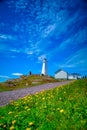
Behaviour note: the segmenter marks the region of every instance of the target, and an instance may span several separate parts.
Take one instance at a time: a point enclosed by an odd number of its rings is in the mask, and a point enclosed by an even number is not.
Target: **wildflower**
[[[31,128],[26,128],[26,130],[31,130]]]
[[[14,126],[12,126],[11,125],[10,130],[14,130]]]
[[[41,98],[44,100],[45,100],[45,97]]]
[[[60,113],[63,113],[65,111],[62,109],[61,108]]]
[[[32,126],[34,125],[34,122],[30,122],[29,125]]]
[[[44,106],[45,110],[47,107],[48,106]]]
[[[36,94],[37,97],[39,93],[38,92],[34,93]]]
[[[6,128],[6,125],[3,125],[3,128]]]
[[[62,100],[61,96],[59,99]]]
[[[19,117],[17,116],[19,115],[15,115],[15,118]]]
[[[11,115],[13,113],[11,111],[7,114]]]
[[[13,126],[16,122],[16,120],[13,120],[12,122]]]
[[[28,108],[27,111],[30,111],[30,108]]]
[[[10,104],[13,105],[14,103],[14,101],[12,100],[10,100]]]
[[[25,109],[28,109],[28,106],[26,106]]]

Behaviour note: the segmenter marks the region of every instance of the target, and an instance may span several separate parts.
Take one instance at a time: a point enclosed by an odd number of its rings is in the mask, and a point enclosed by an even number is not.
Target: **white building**
[[[68,79],[81,79],[81,75],[76,73],[73,73],[68,75]]]
[[[43,60],[42,69],[42,70],[41,74],[44,75],[48,75],[47,70],[47,61],[45,57]]]
[[[65,71],[61,69],[55,72],[55,78],[58,79],[68,79],[68,73]]]
[[[76,73],[69,74],[65,71],[61,69],[55,72],[55,78],[58,79],[81,79],[81,75]]]
[[[68,79],[77,79],[77,75],[75,74],[69,74],[68,77]]]

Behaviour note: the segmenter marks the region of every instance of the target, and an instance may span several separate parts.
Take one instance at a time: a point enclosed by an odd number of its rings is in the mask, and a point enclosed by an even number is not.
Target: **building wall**
[[[82,78],[81,75],[78,75],[78,79],[81,79]]]
[[[67,79],[68,76],[67,72],[66,72],[62,70],[60,71],[55,74],[55,78],[58,79]]]
[[[77,79],[77,76],[75,75],[68,75],[68,79]]]
[[[68,75],[68,79],[81,79],[81,76],[79,75]]]

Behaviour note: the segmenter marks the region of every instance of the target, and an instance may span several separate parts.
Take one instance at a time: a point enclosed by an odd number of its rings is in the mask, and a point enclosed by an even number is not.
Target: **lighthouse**
[[[42,70],[41,74],[44,75],[48,75],[47,72],[47,61],[45,57],[43,60],[42,69]]]

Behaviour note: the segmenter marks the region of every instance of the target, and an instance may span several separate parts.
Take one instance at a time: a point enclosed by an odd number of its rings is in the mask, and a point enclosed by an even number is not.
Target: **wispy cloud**
[[[27,53],[28,55],[32,55],[33,53],[33,51],[28,51]]]
[[[58,62],[62,67],[73,68],[80,66],[80,67],[84,65],[84,63],[86,68],[86,59],[85,54],[86,56],[86,51],[82,52],[81,51],[75,52],[78,50],[82,47],[82,48],[86,46],[87,42],[86,36],[87,38],[86,17],[86,12],[82,6],[83,6],[83,1],[86,1],[84,0],[76,0],[74,3],[73,0],[68,1],[68,0],[63,1],[61,0],[15,0],[17,1],[12,0],[8,0],[4,2],[7,5],[3,4],[3,8],[4,9],[0,8],[1,15],[3,15],[5,7],[6,6],[6,15],[8,11],[8,9],[10,14],[1,18],[0,21],[0,31],[1,29],[0,38],[0,54],[9,57],[9,59],[12,58],[17,57],[17,58],[21,56],[32,59],[38,59],[39,63],[45,56],[49,61],[49,59],[53,61]],[[19,73],[12,73],[15,75],[19,75]],[[22,62],[25,64],[25,61]],[[27,61],[30,62],[30,60]],[[5,60],[4,58],[3,61]],[[13,60],[15,59],[10,59]]]
[[[85,28],[79,31],[73,35],[70,36],[72,37],[70,37],[64,41],[60,44],[59,49],[66,49],[67,47],[72,45],[73,46],[77,46],[82,45],[85,41],[85,45],[87,41],[86,35],[87,37],[87,29],[85,26]]]
[[[12,75],[17,76],[22,76],[24,74],[20,73],[16,72],[17,73],[12,73]]]
[[[29,47],[25,48],[26,49],[22,50],[25,54],[30,55],[32,55],[34,52],[32,48],[27,48]]]
[[[0,75],[0,78],[4,78],[7,79],[11,77],[8,76]]]
[[[66,68],[76,68],[80,69],[81,68],[85,68],[86,70],[87,66],[87,57],[86,56],[87,52],[87,48],[82,48],[84,49],[81,49],[66,59],[65,63],[64,63],[59,66]]]
[[[18,49],[12,48],[14,49],[10,49],[11,52],[16,53],[20,53],[20,50]]]
[[[0,33],[0,39],[7,39],[7,36],[5,35],[1,35]]]
[[[56,26],[56,24],[52,24],[54,25],[49,25],[42,33],[42,37],[46,37],[55,30]]]
[[[0,40],[15,40],[15,36],[14,38],[12,35],[0,34]]]
[[[45,57],[46,59],[46,54],[42,54],[44,55],[40,55],[38,58],[39,61],[42,61]]]

